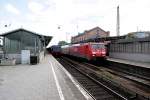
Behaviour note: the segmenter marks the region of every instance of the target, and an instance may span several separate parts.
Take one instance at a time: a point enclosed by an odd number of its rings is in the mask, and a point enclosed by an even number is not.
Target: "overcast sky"
[[[106,31],[110,31],[110,36],[115,36],[116,34],[116,9],[119,4],[120,8],[120,31],[121,35],[127,34],[127,33],[139,30],[146,31],[150,31],[150,0],[0,0],[0,32],[6,32],[12,30],[12,29],[23,28],[39,33],[52,36],[54,37],[52,41],[51,42],[51,46],[52,44],[56,44],[61,40],[65,40],[69,42],[70,42],[70,37],[73,36],[77,35],[78,32],[82,32],[85,30],[91,29],[92,28],[98,26]],[[4,27],[7,23],[8,27]],[[57,28],[60,27],[60,29]]]

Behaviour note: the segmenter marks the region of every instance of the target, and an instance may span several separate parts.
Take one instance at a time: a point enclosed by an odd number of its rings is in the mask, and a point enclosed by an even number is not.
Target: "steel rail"
[[[84,74],[85,75],[100,85],[106,89],[108,90],[106,91],[109,91],[115,95],[116,96],[122,99],[123,100],[127,100],[129,99],[125,97],[113,90],[107,86],[102,83],[98,81],[97,80],[86,73],[82,71],[76,67],[71,63],[71,64],[67,62],[69,66],[71,66],[77,70],[81,72],[80,73]],[[63,62],[66,62],[66,58],[65,61]]]

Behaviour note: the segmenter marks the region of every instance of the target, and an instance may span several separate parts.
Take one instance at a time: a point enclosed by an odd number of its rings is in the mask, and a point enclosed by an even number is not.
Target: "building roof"
[[[106,31],[104,31],[104,30],[97,26],[98,27],[95,27],[89,30],[85,30],[83,34],[79,34],[79,35],[73,37],[78,37],[90,32],[94,30],[98,29],[106,33]]]
[[[97,27],[99,26],[95,27],[89,30],[84,31],[88,33],[94,30],[99,29],[105,32],[107,31],[105,31],[99,27]]]
[[[3,36],[4,37],[15,32],[22,31],[24,31],[38,36],[43,40],[45,40],[45,45],[48,45],[52,38],[52,36],[48,36],[44,35],[34,32],[21,28],[14,30],[0,34],[0,36]]]

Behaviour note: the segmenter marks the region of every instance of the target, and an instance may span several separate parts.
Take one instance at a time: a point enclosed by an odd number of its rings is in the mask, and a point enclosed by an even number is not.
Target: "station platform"
[[[107,60],[110,61],[121,63],[126,64],[137,66],[141,67],[148,68],[150,69],[150,62],[139,62],[133,61],[122,59],[112,58],[108,57]]]
[[[42,62],[36,65],[26,65],[6,66],[0,66],[0,100],[93,100],[91,96],[85,91],[69,73],[63,68],[61,64],[57,62],[57,61],[54,57],[50,55],[46,55]]]

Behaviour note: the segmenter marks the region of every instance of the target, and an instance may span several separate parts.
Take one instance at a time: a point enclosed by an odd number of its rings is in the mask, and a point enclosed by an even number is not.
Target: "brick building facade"
[[[71,38],[71,43],[76,43],[84,41],[90,39],[101,38],[110,36],[109,35],[109,31],[107,31],[107,32],[102,29],[98,27],[94,27],[96,28],[93,28],[89,30],[84,31],[84,33],[82,34],[80,34]]]

